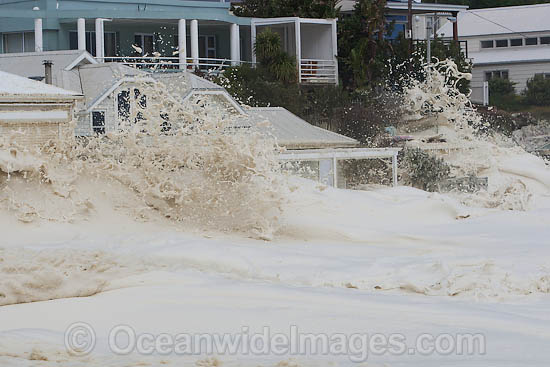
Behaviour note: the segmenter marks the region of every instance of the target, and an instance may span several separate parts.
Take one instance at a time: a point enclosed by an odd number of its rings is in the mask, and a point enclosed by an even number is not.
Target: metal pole
[[[392,171],[393,185],[395,188],[398,184],[398,180],[397,171],[398,168],[397,163],[397,156],[398,152],[395,152],[392,158]]]
[[[427,41],[426,39],[427,49],[427,61],[428,67],[431,63],[431,31],[433,27],[434,26],[427,23],[426,30],[426,35]]]

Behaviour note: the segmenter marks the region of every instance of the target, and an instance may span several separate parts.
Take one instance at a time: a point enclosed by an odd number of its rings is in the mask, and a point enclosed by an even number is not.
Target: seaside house
[[[83,98],[80,94],[6,72],[0,70],[0,137],[13,141],[22,146],[39,146],[49,141],[62,138],[64,134],[71,134],[74,110],[75,106]]]
[[[281,34],[283,49],[296,57],[300,83],[338,84],[336,25],[336,19],[275,18],[271,19],[258,19],[234,16],[230,11],[230,2],[201,0],[190,1],[172,0],[40,0],[32,1],[14,0],[0,2],[0,53],[14,53],[71,50],[87,51],[99,62],[115,62],[147,68],[218,70],[231,65],[255,62],[254,45],[256,35],[266,27],[270,27]]]
[[[472,95],[472,101],[483,103],[483,84],[493,78],[501,78],[508,79],[516,83],[516,92],[521,93],[525,88],[528,80],[538,74],[550,79],[550,4],[532,5],[493,8],[463,11],[458,14],[458,20],[461,25],[459,32],[459,39],[467,41],[468,53],[473,62]],[[452,31],[449,24],[445,24],[438,32],[441,37],[448,37]]]

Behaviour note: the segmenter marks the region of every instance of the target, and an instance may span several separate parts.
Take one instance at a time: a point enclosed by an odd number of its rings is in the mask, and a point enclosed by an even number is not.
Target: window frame
[[[550,45],[550,36],[542,36],[540,37],[539,38],[539,45]],[[545,39],[544,41],[542,40]]]
[[[509,80],[509,70],[507,69],[501,69],[497,70],[489,70],[484,72],[485,80],[485,81],[489,81],[495,78],[500,78],[505,80]],[[489,74],[492,76],[489,78],[487,78],[488,73]],[[506,75],[504,78],[504,74]],[[498,72],[498,77],[497,75]]]
[[[156,41],[156,37],[154,33],[150,33],[138,32],[134,34],[134,43],[135,41],[136,36],[140,36],[140,44],[136,46],[141,47],[142,53],[141,51],[141,56],[145,56],[145,47],[144,40],[146,36],[149,37],[149,35],[152,39],[152,52],[157,52]]]
[[[5,37],[11,35],[15,35],[19,34],[22,36],[21,39],[21,50],[23,51],[11,52],[8,53],[18,53],[35,52],[34,46],[34,42],[33,41],[33,46],[31,50],[27,51],[25,49],[25,35],[30,33],[33,37],[34,40],[34,33],[31,29],[30,31],[7,32],[1,32],[2,35],[0,39],[2,47],[2,54],[7,54],[6,49],[6,44],[9,44],[9,42],[5,42]]]
[[[539,38],[537,37],[527,37],[529,38],[525,38],[524,46],[535,46],[539,45]],[[530,44],[529,45],[528,40],[534,40],[535,42],[534,44]]]
[[[509,40],[509,47],[520,47],[524,46],[524,39],[522,38],[514,38]],[[515,41],[519,41],[521,43],[515,45],[512,43]]]
[[[509,40],[507,39],[496,39],[494,43],[496,49],[497,48],[504,48],[509,47]],[[506,44],[507,45],[503,45],[499,46],[499,42],[505,42]]]
[[[96,134],[98,135],[102,134],[106,134],[107,130],[106,119],[106,110],[104,109],[95,109],[90,112],[90,126],[92,134]],[[103,132],[96,132],[94,128],[94,113],[99,113],[103,114]]]
[[[480,43],[480,48],[483,49],[491,49],[495,48],[495,41],[493,40],[481,40]],[[489,47],[484,47],[483,44],[488,42],[491,42],[491,46]]]

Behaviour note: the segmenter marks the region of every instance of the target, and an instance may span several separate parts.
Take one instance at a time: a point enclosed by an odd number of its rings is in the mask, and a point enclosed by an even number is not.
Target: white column
[[[191,56],[193,60],[193,65],[198,68],[199,60],[199,39],[198,20],[191,20],[190,26],[191,48]]]
[[[397,160],[398,156],[398,152],[395,152],[392,158],[392,177],[393,185],[395,188],[398,184],[398,164]]]
[[[235,24],[231,24],[230,27],[230,57],[232,61],[232,65],[236,65],[240,64],[240,30],[239,25]]]
[[[42,52],[43,50],[43,38],[42,19],[37,17],[34,21],[34,30],[35,48],[35,52]]]
[[[337,49],[338,51],[337,40],[337,20],[333,18],[332,23],[332,41],[333,55],[335,78],[335,84],[338,85],[339,83],[338,68]]]
[[[256,63],[255,45],[256,41],[256,25],[254,21],[252,19],[251,22],[251,28],[250,26],[251,32],[251,50],[252,62],[253,64]]]
[[[181,69],[185,69],[186,67],[187,56],[186,43],[186,20],[181,18],[178,22],[178,46],[179,68]]]
[[[78,18],[77,22],[77,26],[78,46],[78,50],[86,50],[86,45],[85,24],[85,19],[83,18]]]
[[[295,22],[295,40],[296,56],[296,60],[298,72],[298,82],[301,83],[301,28],[300,21],[298,18]]]
[[[104,42],[103,23],[103,19],[101,18],[96,18],[95,23],[96,48],[96,57],[101,58],[97,61],[102,62],[104,62],[103,58],[104,56]]]

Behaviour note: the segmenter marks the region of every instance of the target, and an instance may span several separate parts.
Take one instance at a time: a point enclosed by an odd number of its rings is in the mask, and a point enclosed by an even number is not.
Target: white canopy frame
[[[332,163],[333,186],[337,186],[337,164],[339,160],[362,159],[392,159],[392,181],[394,187],[398,185],[397,168],[398,160],[397,160],[400,148],[336,148],[334,149],[316,149],[294,150],[290,150],[280,153],[279,159],[283,161],[315,161],[330,160]]]

